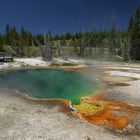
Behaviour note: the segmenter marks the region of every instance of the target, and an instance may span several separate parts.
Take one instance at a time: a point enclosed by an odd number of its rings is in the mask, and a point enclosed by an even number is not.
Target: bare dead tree
[[[110,42],[109,53],[111,58],[114,58],[116,54],[116,48],[117,42],[116,31],[116,27],[114,18],[112,18],[111,25],[112,23],[110,31]]]
[[[44,46],[36,39],[35,41],[36,43],[39,47],[41,54],[42,59],[46,61],[46,60],[51,61],[52,59],[52,47],[50,38],[50,34],[48,33],[49,34],[45,34],[44,37]]]
[[[60,58],[61,54],[61,49],[60,42],[58,40],[56,47],[58,51],[58,55]]]
[[[85,38],[85,33],[83,33],[83,36],[80,41],[80,53],[79,53],[81,57],[85,58],[84,57],[86,56],[86,51],[87,53],[86,49],[90,47],[91,43],[91,39],[90,34],[86,37],[88,38]]]
[[[32,50],[32,54],[34,58],[36,56],[35,49],[35,45],[33,39],[32,42],[32,48],[31,46]]]
[[[51,61],[52,59],[52,46],[50,38],[50,33],[46,34],[45,33],[44,37],[45,51],[44,49],[45,53],[43,54],[45,54],[44,59],[45,57],[45,60]]]
[[[126,39],[121,39],[120,42],[121,55],[125,61],[126,61],[130,60],[129,51],[129,40],[125,38]]]
[[[89,56],[92,56],[92,52],[93,42],[93,35],[94,34],[90,33],[89,38],[90,38],[89,51]]]
[[[83,36],[81,40],[80,41],[80,53],[79,53],[81,57],[84,57],[85,53],[85,36],[83,32]]]

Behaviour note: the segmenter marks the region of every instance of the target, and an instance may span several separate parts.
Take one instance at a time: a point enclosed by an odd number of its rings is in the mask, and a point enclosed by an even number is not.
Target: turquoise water
[[[79,73],[74,72],[70,72],[62,70],[50,69],[36,69],[32,70],[20,70],[12,71],[0,72],[0,88],[16,89],[22,92],[26,93],[30,96],[37,98],[62,98],[66,99],[71,100],[72,103],[75,104],[79,103],[80,98],[84,96],[90,95],[92,93],[97,89],[97,85],[92,81],[88,80],[86,77]]]

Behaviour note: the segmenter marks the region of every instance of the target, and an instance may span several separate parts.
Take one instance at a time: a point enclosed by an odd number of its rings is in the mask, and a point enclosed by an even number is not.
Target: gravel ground
[[[101,126],[97,126],[89,123],[85,121],[75,117],[69,116],[64,113],[63,113],[58,110],[59,106],[52,106],[50,107],[46,105],[42,105],[26,101],[16,96],[14,96],[15,91],[3,90],[1,88],[0,93],[0,140],[101,140],[99,139],[106,140],[138,140],[139,138],[140,137],[134,135],[126,136],[117,135],[117,133],[111,132],[108,129]]]
[[[107,71],[107,72],[109,75],[118,76],[128,77],[133,78],[137,78],[137,80],[133,80],[128,82],[125,82],[129,85],[127,86],[113,86],[109,88],[108,87],[108,91],[107,98],[115,100],[120,101],[126,102],[134,105],[140,106],[140,69],[136,70],[135,67],[133,72],[133,69],[131,68],[131,72],[129,72],[130,69],[127,69],[129,70],[124,72],[116,70],[114,71]]]

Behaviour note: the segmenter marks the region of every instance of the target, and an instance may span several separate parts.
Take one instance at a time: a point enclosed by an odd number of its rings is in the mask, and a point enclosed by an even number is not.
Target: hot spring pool
[[[33,69],[31,70],[24,70],[8,71],[0,72],[0,88],[16,89],[24,93],[26,93],[30,96],[37,98],[61,98],[70,100],[73,104],[78,104],[80,100],[80,98],[84,96],[91,95],[97,90],[97,83],[89,80],[83,75],[79,73],[53,69]]]

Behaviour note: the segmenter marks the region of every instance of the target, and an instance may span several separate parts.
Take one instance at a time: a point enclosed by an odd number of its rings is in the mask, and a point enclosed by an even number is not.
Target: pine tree
[[[68,31],[65,35],[65,39],[68,40],[72,39],[72,34],[69,32]]]
[[[4,51],[3,42],[3,38],[1,34],[0,35],[0,52],[3,52]]]
[[[19,42],[20,51],[20,55],[23,56],[25,55],[24,49],[26,41],[25,40],[25,32],[26,32],[23,26],[22,26],[20,31]]]
[[[130,49],[130,56],[131,60],[140,60],[140,6],[137,6],[137,7],[134,14],[131,18],[129,24],[128,30],[129,34],[130,47],[129,51]]]
[[[7,24],[5,28],[5,44],[10,45],[10,26]]]

